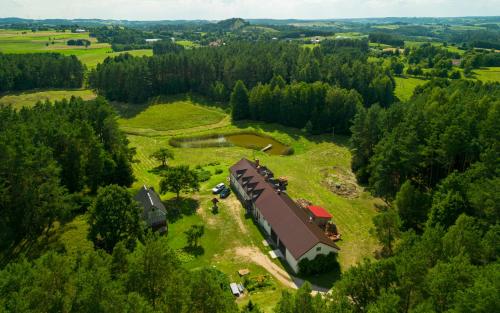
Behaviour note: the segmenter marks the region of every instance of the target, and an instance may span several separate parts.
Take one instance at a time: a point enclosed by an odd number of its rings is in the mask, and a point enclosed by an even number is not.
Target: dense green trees
[[[52,53],[16,54],[4,54],[0,53],[0,92],[24,90],[39,88],[80,88],[83,82],[84,66],[75,56],[63,56],[62,54]]]
[[[203,48],[180,51],[173,51],[147,58],[142,58],[125,55],[107,59],[89,74],[89,81],[91,86],[110,100],[141,102],[154,95],[166,95],[193,91],[212,97],[217,100],[229,100],[227,90],[232,90],[240,79],[249,90],[257,85],[270,83],[273,78],[279,76],[286,82],[290,83],[294,81],[310,83],[320,81],[348,89],[355,89],[362,97],[367,106],[377,102],[386,107],[394,101],[394,81],[390,72],[384,70],[378,63],[366,62],[367,54],[363,44],[359,45],[360,39],[352,42],[336,43],[331,50],[327,44],[314,50],[304,49],[294,43],[253,43],[235,42],[230,45],[214,48]]]
[[[1,201],[0,220],[1,227],[0,234],[2,250],[22,239],[33,240],[44,231],[49,231],[55,221],[63,222],[69,216],[70,212],[81,205],[78,200],[81,194],[94,193],[100,185],[115,184],[129,186],[134,180],[130,163],[133,153],[127,146],[127,141],[117,127],[114,110],[102,99],[85,102],[80,99],[72,98],[71,100],[52,103],[38,104],[31,109],[23,109],[18,112],[8,107],[0,107],[0,197]]]
[[[230,102],[231,110],[231,115],[233,120],[239,120],[246,119],[250,117],[249,106],[249,100],[248,91],[246,87],[243,82],[241,80],[237,81],[231,94]]]
[[[160,182],[160,192],[163,194],[168,192],[172,192],[176,194],[177,200],[179,200],[181,192],[186,192],[192,190],[199,190],[199,178],[196,171],[189,169],[189,167],[185,165],[179,165],[181,166],[169,167],[162,175],[163,177]]]
[[[89,210],[89,230],[88,237],[97,247],[101,247],[111,253],[117,243],[123,241],[129,246],[133,246],[137,240],[141,238],[144,231],[144,228],[142,224],[141,209],[137,203],[126,189],[116,185],[111,185],[100,188],[94,201]]]
[[[163,237],[157,238],[151,235],[143,243],[138,243],[134,251],[129,252],[125,249],[122,254],[120,271],[113,271],[116,258],[101,251],[87,253],[79,257],[51,252],[32,262],[22,259],[15,263],[10,264],[0,271],[0,310],[7,312],[135,312],[143,313],[158,312],[201,313],[205,312],[224,313],[238,312],[225,275],[213,269],[205,269],[189,272],[183,269]],[[115,251],[121,246],[117,244]]]
[[[305,128],[310,134],[317,134],[334,131],[340,134],[349,134],[351,123],[358,109],[362,107],[362,97],[354,90],[348,90],[331,86],[325,83],[318,82],[314,83],[293,83],[289,85],[277,85],[273,88],[273,81],[269,84],[259,84],[250,91],[249,99],[250,119],[280,123],[284,125],[299,128]],[[275,81],[282,81],[281,77],[277,76]]]
[[[364,262],[349,270],[335,286],[331,304],[333,312],[485,312],[500,304],[492,295],[500,291],[498,275],[498,263],[500,234],[498,225],[500,208],[498,204],[499,130],[500,85],[463,81],[434,81],[419,89],[410,102],[383,110],[376,106],[360,110],[354,120],[352,142],[354,149],[353,168],[360,179],[367,183],[373,192],[385,199],[390,208],[375,217],[374,222],[378,239],[387,250],[393,250],[393,255],[376,262]],[[399,217],[402,223],[399,228]]]

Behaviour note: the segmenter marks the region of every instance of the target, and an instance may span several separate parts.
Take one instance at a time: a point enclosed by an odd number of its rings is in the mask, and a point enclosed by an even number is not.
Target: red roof
[[[312,206],[308,206],[308,208],[312,214],[316,217],[323,218],[332,218],[332,215],[328,213],[325,209],[319,206],[314,206],[310,205]]]

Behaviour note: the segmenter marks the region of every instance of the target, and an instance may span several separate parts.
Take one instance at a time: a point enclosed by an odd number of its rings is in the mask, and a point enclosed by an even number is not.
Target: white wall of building
[[[318,255],[322,254],[327,255],[331,252],[337,253],[339,251],[338,250],[322,243],[319,243],[316,245],[297,260],[293,257],[291,253],[286,248],[286,253],[285,257],[287,262],[296,274],[300,270],[298,265],[301,260],[306,258],[310,260],[314,260]],[[319,247],[319,251],[317,250]]]

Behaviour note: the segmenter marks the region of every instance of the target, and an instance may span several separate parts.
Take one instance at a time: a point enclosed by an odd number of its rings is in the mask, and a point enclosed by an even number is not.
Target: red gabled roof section
[[[321,218],[327,218],[331,219],[332,217],[332,215],[328,213],[325,209],[319,206],[310,205],[312,206],[308,206],[309,211],[316,217]]]

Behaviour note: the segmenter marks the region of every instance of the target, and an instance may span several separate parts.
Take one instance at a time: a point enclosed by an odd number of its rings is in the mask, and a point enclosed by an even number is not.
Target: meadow
[[[407,77],[395,76],[394,78],[396,83],[395,94],[400,100],[405,101],[410,99],[413,94],[414,89],[418,86],[426,83],[427,81],[423,79],[412,77]]]
[[[86,89],[75,89],[73,90],[54,90],[32,91],[13,93],[5,95],[0,98],[0,105],[12,105],[14,109],[19,109],[23,107],[29,107],[34,106],[37,102],[42,101],[42,102],[47,100],[52,101],[59,101],[65,98],[70,98],[71,96],[80,97],[85,100],[93,100],[96,96],[93,91]]]
[[[95,38],[90,37],[88,33],[72,33],[69,31],[64,32],[48,31],[41,31],[33,32],[30,30],[0,30],[0,52],[5,53],[32,53],[55,52],[67,55],[76,55],[88,68],[92,68],[109,56],[115,56],[125,52],[113,52],[109,43],[98,43]],[[83,46],[69,46],[65,43],[71,39],[85,39],[90,41],[91,45],[87,48]],[[152,55],[152,50],[133,50],[128,52],[137,56],[148,55]]]
[[[474,70],[475,78],[482,81],[487,82],[487,81],[494,82],[500,82],[500,67],[485,67],[483,68]]]

